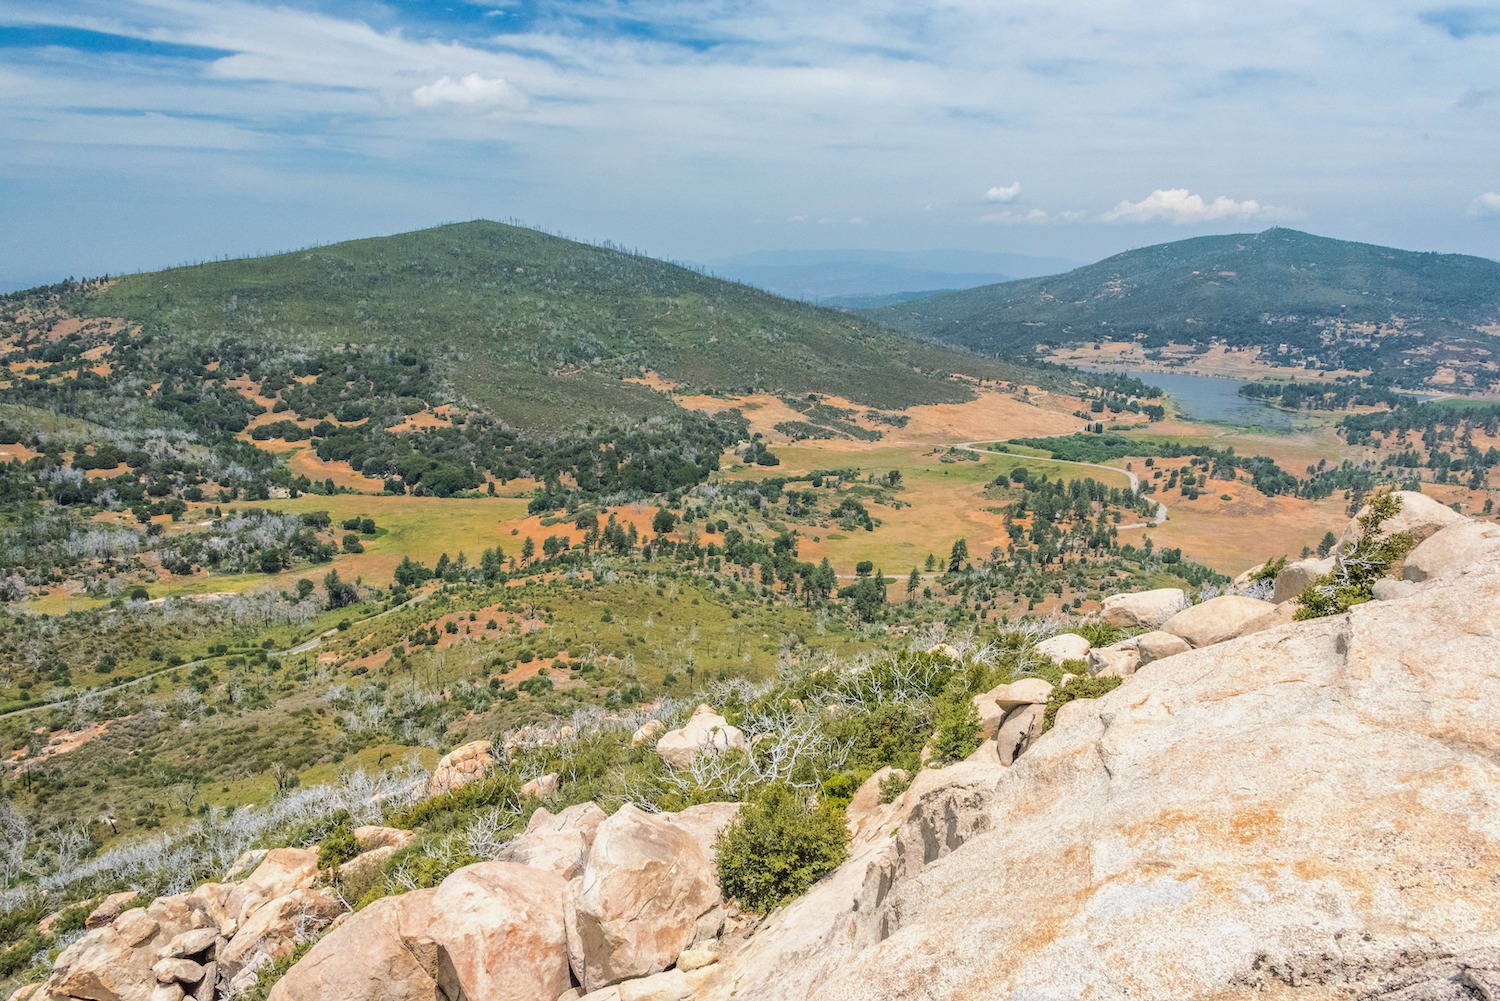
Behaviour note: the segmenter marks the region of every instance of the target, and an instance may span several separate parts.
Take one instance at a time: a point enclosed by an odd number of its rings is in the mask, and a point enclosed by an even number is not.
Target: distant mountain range
[[[942,249],[908,252],[845,250],[821,251],[764,251],[711,261],[708,266],[713,273],[765,289],[782,296],[841,307],[870,307],[912,299],[939,291],[964,289],[1015,279],[1056,273],[1077,267],[1081,262],[1059,258]]]
[[[1055,347],[1109,340],[1139,340],[1148,348],[1177,343],[1204,345],[1212,341],[1261,348],[1269,361],[1371,371],[1399,385],[1445,385],[1480,389],[1500,379],[1500,262],[1471,256],[1412,252],[1320,237],[1282,227],[1259,233],[1193,238],[1130,251],[1061,275],[1012,281],[947,293],[867,311],[865,315],[900,330],[992,354],[1023,357]]]

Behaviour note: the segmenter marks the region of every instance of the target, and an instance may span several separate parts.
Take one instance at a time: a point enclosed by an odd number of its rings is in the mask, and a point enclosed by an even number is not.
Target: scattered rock
[[[114,921],[120,914],[125,905],[134,902],[139,895],[139,891],[130,890],[111,894],[103,899],[85,919],[85,928],[90,929],[101,927]]]
[[[1037,643],[1034,648],[1036,653],[1048,658],[1058,665],[1071,660],[1085,660],[1093,645],[1085,637],[1071,633],[1062,633]]]
[[[427,793],[429,797],[440,795],[457,789],[484,776],[492,768],[491,742],[487,740],[477,740],[459,746],[440,759],[428,782]]]
[[[352,833],[361,851],[390,847],[398,849],[403,848],[410,844],[415,834],[409,830],[372,825],[354,828]]]
[[[307,937],[326,928],[344,909],[330,893],[320,888],[300,887],[251,911],[241,922],[235,934],[215,955],[224,977],[231,980],[241,972],[289,954]]]
[[[1192,648],[1185,640],[1173,634],[1160,630],[1156,630],[1136,637],[1136,646],[1139,656],[1139,668],[1155,661],[1186,652]]]
[[[1296,598],[1317,578],[1331,571],[1336,563],[1333,556],[1322,558],[1305,559],[1290,563],[1279,572],[1275,578],[1272,601],[1278,604]]]
[[[941,656],[953,661],[958,662],[962,660],[962,656],[959,650],[951,645],[944,643],[940,643],[932,646],[925,651],[926,654],[931,655]]]
[[[648,720],[635,730],[632,736],[632,745],[639,745],[655,738],[666,729],[666,724],[660,719],[654,718]]]
[[[519,790],[521,795],[534,797],[540,799],[547,799],[556,794],[559,786],[560,776],[556,773],[550,773],[532,779],[523,784]]]
[[[314,884],[317,878],[317,852],[313,849],[282,848],[269,851],[264,859],[244,881],[234,887],[227,900],[227,911],[241,923],[253,912],[268,902]]]
[[[203,966],[189,959],[181,958],[167,958],[159,961],[153,966],[153,972],[158,983],[171,983],[176,982],[189,985],[200,983],[204,978],[205,971]]]
[[[678,958],[676,968],[685,972],[690,972],[710,965],[718,961],[718,941],[710,941],[689,948],[683,951]]]
[[[1375,601],[1387,601],[1398,600],[1408,596],[1417,590],[1418,585],[1412,581],[1386,578],[1375,581],[1372,587],[1372,596]]]
[[[1162,630],[1177,636],[1194,648],[1207,647],[1245,634],[1249,625],[1275,609],[1272,603],[1240,595],[1229,594],[1213,598],[1178,613],[1162,626]]]
[[[1103,621],[1121,628],[1148,627],[1157,627],[1189,605],[1185,592],[1175,587],[1148,591],[1118,594],[1107,597],[1103,600],[1101,614]]]
[[[177,959],[190,958],[202,955],[215,947],[219,937],[217,928],[206,927],[183,932],[177,935],[166,944],[157,950],[157,955],[163,959]]]
[[[657,743],[657,752],[668,766],[674,768],[687,768],[701,754],[719,754],[731,749],[745,751],[749,749],[742,731],[728,723],[724,718],[706,705],[700,705],[683,728],[666,731]]]

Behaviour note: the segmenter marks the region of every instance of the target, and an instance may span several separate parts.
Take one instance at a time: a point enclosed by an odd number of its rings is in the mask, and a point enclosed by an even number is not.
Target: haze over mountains
[[[940,291],[965,289],[1015,279],[1060,273],[1078,267],[1081,262],[1062,258],[1029,256],[1021,254],[940,249],[919,251],[879,251],[846,249],[823,251],[760,251],[710,261],[713,272],[792,298],[813,301],[823,305],[850,308],[868,308],[909,300]]]
[[[1271,357],[1315,367],[1371,370],[1406,386],[1453,377],[1460,386],[1482,387],[1496,378],[1495,356],[1500,344],[1500,262],[1465,255],[1420,253],[1330,239],[1280,227],[1260,233],[1193,238],[1130,251],[1059,276],[1021,280],[944,294],[868,312],[868,316],[894,328],[982,351],[1013,355],[1056,346],[1140,338],[1149,347],[1218,340],[1231,345],[1262,348]]]

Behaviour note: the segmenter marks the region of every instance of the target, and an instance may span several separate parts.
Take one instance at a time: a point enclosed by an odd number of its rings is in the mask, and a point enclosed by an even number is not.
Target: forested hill
[[[352,342],[364,349],[389,347],[424,356],[456,395],[520,427],[563,429],[579,421],[632,419],[662,411],[662,397],[620,378],[648,368],[695,389],[833,393],[875,406],[895,407],[967,398],[967,391],[946,377],[956,370],[1003,374],[1002,370],[963,354],[889,332],[864,319],[785,300],[651,258],[553,237],[530,229],[480,221],[266,257],[220,262],[122,278],[76,304],[93,315],[124,317],[150,335],[201,345],[209,352],[240,343],[280,349],[320,350]]]
[[[1058,276],[1010,282],[940,295],[869,311],[863,314],[901,330],[992,353],[1014,356],[1046,347],[1139,337],[1148,346],[1218,340],[1233,345],[1262,347],[1273,360],[1331,368],[1371,369],[1407,386],[1430,380],[1449,367],[1477,378],[1476,387],[1495,377],[1492,353],[1500,350],[1500,263],[1471,256],[1411,252],[1320,237],[1275,227],[1262,233],[1194,238],[1130,251]]]

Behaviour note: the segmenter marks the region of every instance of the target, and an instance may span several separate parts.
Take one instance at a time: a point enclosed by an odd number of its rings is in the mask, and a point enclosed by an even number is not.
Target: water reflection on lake
[[[1159,387],[1173,398],[1182,414],[1191,419],[1270,429],[1288,429],[1292,427],[1293,415],[1262,401],[1239,395],[1238,390],[1244,381],[1233,379],[1189,374],[1122,370],[1113,370],[1131,376],[1150,385]]]

